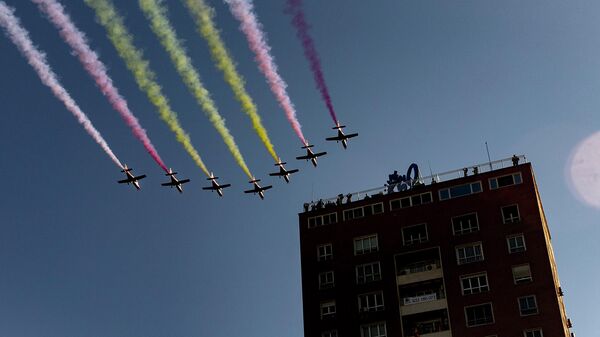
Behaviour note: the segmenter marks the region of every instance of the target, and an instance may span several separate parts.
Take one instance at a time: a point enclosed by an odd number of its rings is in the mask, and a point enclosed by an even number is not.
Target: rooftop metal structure
[[[514,156],[498,160],[472,165],[466,166],[462,168],[444,172],[427,176],[420,176],[416,179],[412,181],[408,181],[412,186],[419,185],[429,185],[433,184],[465,177],[467,173],[470,175],[489,172],[507,167],[514,166],[516,161],[518,163],[527,163],[526,155],[514,155]],[[382,186],[338,196],[325,199],[320,199],[317,201],[312,201],[304,204],[305,211],[319,209],[328,204],[338,204],[361,200],[366,196],[370,196],[387,194],[389,190],[393,191],[394,186],[386,184]]]

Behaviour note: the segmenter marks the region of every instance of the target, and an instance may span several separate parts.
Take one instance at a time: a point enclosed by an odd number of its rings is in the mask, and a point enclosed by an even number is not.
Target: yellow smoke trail
[[[207,42],[209,46],[212,58],[216,62],[217,66],[223,73],[226,81],[232,89],[235,97],[240,103],[244,112],[250,117],[253,127],[263,143],[275,161],[278,161],[278,157],[258,114],[257,109],[252,99],[246,91],[244,81],[238,73],[233,61],[225,47],[213,20],[214,11],[211,7],[207,6],[203,0],[186,0],[185,2],[197,25],[200,33]]]
[[[163,6],[161,0],[139,0],[140,7],[150,22],[152,30],[158,37],[161,43],[168,53],[179,74],[202,108],[211,122],[219,133],[238,164],[247,175],[252,179],[252,174],[248,168],[242,155],[233,137],[225,125],[225,121],[218,111],[214,102],[200,80],[200,76],[194,67],[184,48],[178,39],[175,32],[166,15],[166,7]]]
[[[118,53],[125,62],[128,68],[133,74],[138,85],[146,94],[151,102],[157,108],[161,118],[175,134],[177,141],[181,143],[194,161],[208,177],[210,173],[200,156],[192,144],[188,134],[181,128],[176,114],[171,108],[167,99],[161,92],[161,88],[155,81],[155,74],[149,67],[149,63],[144,59],[141,51],[135,48],[132,37],[125,26],[122,19],[116,11],[110,0],[85,0],[86,4],[94,9],[98,22],[107,29],[108,36],[115,47]]]

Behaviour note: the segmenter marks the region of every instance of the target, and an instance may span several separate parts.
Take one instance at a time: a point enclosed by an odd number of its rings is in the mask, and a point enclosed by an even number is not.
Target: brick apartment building
[[[531,165],[521,156],[440,174],[451,178],[441,181],[439,176],[407,180],[402,184],[352,196],[305,206],[305,212],[299,214],[305,337],[542,337],[570,337],[570,322],[566,315],[548,227]]]

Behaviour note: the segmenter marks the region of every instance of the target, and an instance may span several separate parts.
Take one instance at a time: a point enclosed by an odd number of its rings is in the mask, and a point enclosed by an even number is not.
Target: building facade
[[[495,170],[491,163],[464,170],[457,170],[454,179],[436,182],[399,185],[368,197],[338,198],[337,202],[329,202],[305,207],[305,212],[299,214],[305,337],[411,337],[568,337],[570,324],[565,312],[549,231],[531,165],[526,163],[519,164],[514,158],[493,163],[506,166]]]

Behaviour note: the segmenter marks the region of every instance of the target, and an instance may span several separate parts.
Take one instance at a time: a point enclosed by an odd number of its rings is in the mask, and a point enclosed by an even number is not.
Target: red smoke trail
[[[229,5],[231,10],[234,15],[241,23],[240,28],[246,36],[251,50],[255,53],[255,59],[259,66],[259,68],[266,78],[269,84],[271,89],[280,105],[283,109],[296,134],[305,145],[306,141],[296,115],[296,111],[286,90],[287,85],[278,73],[278,69],[270,52],[270,48],[267,43],[265,35],[259,22],[253,10],[253,5],[251,0],[225,0]]]
[[[113,161],[117,165],[122,168],[123,166],[100,134],[94,127],[91,122],[68,93],[58,80],[56,75],[51,69],[47,62],[43,53],[34,46],[27,31],[21,26],[18,18],[14,16],[14,9],[10,8],[2,1],[0,1],[0,24],[4,29],[6,34],[12,41],[34,69],[40,78],[43,84],[49,87],[55,96],[62,101],[68,110],[73,114],[88,133],[103,149]]]
[[[288,9],[290,14],[293,15],[292,23],[297,28],[297,35],[301,40],[304,50],[305,57],[309,60],[310,66],[317,86],[333,120],[337,124],[338,122],[324,77],[322,71],[319,57],[315,47],[314,42],[308,31],[310,28],[306,21],[302,7],[302,0],[288,0]]]
[[[68,45],[74,50],[75,54],[83,65],[86,70],[94,80],[101,91],[107,98],[113,107],[121,116],[125,122],[131,129],[136,138],[141,141],[148,152],[161,168],[167,173],[168,170],[146,133],[133,113],[129,110],[127,102],[120,94],[107,73],[105,65],[100,61],[98,55],[90,47],[84,33],[79,30],[65,12],[64,7],[55,0],[32,0],[57,28],[61,36]]]

